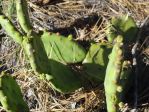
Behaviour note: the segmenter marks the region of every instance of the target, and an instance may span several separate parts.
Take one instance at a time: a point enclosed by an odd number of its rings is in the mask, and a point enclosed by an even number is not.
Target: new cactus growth
[[[4,73],[5,74],[1,74],[0,79],[0,101],[4,109],[8,112],[29,112],[29,109],[26,103],[23,99],[23,96],[22,96],[20,88],[16,81],[8,74]]]
[[[136,35],[138,28],[137,30],[137,26],[135,22],[132,17],[131,17],[127,15],[124,15],[122,16],[118,18],[119,17],[114,17],[111,19],[111,23],[108,25],[108,28],[106,32],[107,34],[107,40],[108,38],[109,42],[112,42],[118,35],[122,35],[124,38],[124,43],[125,41],[127,42],[131,42],[135,40]]]
[[[87,74],[92,78],[93,78],[98,81],[104,81],[106,69],[107,65],[109,60],[108,57],[112,49],[112,45],[111,45],[107,43],[98,43],[96,44],[92,44],[86,56],[86,57],[83,62],[84,69]]]
[[[109,62],[106,70],[106,74],[104,84],[106,97],[107,107],[108,112],[118,112],[121,107],[122,109],[123,100],[123,96],[125,92],[125,87],[129,77],[131,69],[130,70],[131,63],[130,65],[130,61],[124,60],[124,56],[123,41],[123,37],[121,36],[117,36],[115,40],[115,44],[109,57]]]
[[[81,83],[79,77],[76,76],[68,66],[65,65],[68,63],[74,63],[79,62],[83,60],[85,56],[85,50],[75,42],[74,41],[64,37],[55,34],[51,34],[45,31],[38,33],[34,32],[30,23],[27,10],[27,4],[25,0],[16,0],[16,3],[17,15],[20,25],[23,30],[23,34],[19,32],[9,20],[2,14],[0,16],[0,23],[3,28],[4,28],[8,35],[12,37],[14,41],[18,42],[24,49],[28,57],[31,66],[33,70],[39,74],[43,74],[42,75],[46,81],[47,80],[53,87],[54,88],[60,92],[68,93],[80,87],[81,87]]]

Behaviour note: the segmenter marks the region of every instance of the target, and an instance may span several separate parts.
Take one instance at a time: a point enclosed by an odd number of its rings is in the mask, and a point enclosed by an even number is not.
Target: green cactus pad
[[[68,93],[73,91],[81,87],[82,87],[80,78],[72,72],[70,68],[66,65],[60,62],[56,61],[52,59],[49,59],[46,53],[43,42],[40,37],[34,37],[36,38],[31,38],[29,39],[25,38],[23,42],[23,45],[27,55],[28,55],[32,68],[43,76],[44,76],[44,79],[48,81],[52,86],[55,89],[60,92],[64,93]]]
[[[1,76],[0,77],[0,101],[4,109],[8,112],[29,112],[29,109],[26,103],[23,99],[23,96],[22,96],[20,88],[17,83],[10,75],[4,74]]]
[[[64,93],[68,93],[73,92],[77,89],[81,88],[82,87],[81,80],[79,77],[79,75],[75,74],[69,67],[65,65],[53,60],[49,60],[49,62],[51,65],[50,67],[49,65],[50,71],[50,73],[42,72],[41,77],[42,75],[42,78],[48,82],[51,86],[51,87],[59,92]],[[49,67],[47,66],[46,66],[47,68]]]
[[[131,42],[135,40],[136,38],[136,34],[138,30],[137,26],[135,22],[132,17],[131,17],[127,15],[124,15],[120,17],[113,17],[110,24],[109,23],[108,28],[106,32],[107,36],[107,38],[111,43],[118,35],[122,35],[124,38],[124,42],[127,41],[127,42]]]
[[[123,38],[122,36],[118,36],[115,40],[115,44],[112,50],[112,52],[109,57],[109,62],[106,70],[106,74],[104,84],[106,96],[107,108],[108,112],[118,112],[120,107],[123,103],[123,98],[126,88],[126,83],[128,82],[130,74],[131,69],[130,68],[130,62],[128,61],[124,61],[124,55],[123,42]],[[128,87],[127,88],[128,90]]]
[[[87,74],[91,77],[98,81],[104,81],[106,69],[108,62],[109,58],[108,60],[108,55],[109,55],[112,49],[112,46],[110,44],[102,43],[98,43],[96,44],[92,44],[86,56],[86,57],[83,62],[84,69]]]
[[[85,57],[86,53],[84,49],[82,48],[84,47],[82,47],[72,40],[71,40],[68,38],[58,35],[57,35],[53,33],[50,34],[49,32],[44,32],[42,36],[41,35],[41,39],[43,43],[45,50],[49,59],[51,59],[64,63],[75,63],[83,61],[83,60]]]
[[[106,97],[107,107],[108,112],[118,112],[118,104],[120,101],[118,94],[117,88],[118,90],[118,87],[120,91],[120,86],[118,82],[119,80],[121,69],[123,56],[121,55],[123,54],[122,47],[122,38],[119,38],[116,42],[112,50],[112,52],[109,57],[109,62],[106,70],[106,74],[104,84]]]
[[[52,60],[50,60],[51,68],[51,73],[52,79],[50,81],[53,88],[60,92],[65,93],[69,93],[75,91],[77,89],[81,88],[82,86],[80,76],[74,72],[67,66],[56,61]]]
[[[31,29],[32,31],[32,26],[30,20],[28,12],[28,8],[27,1],[25,0],[15,0],[16,2],[17,16],[17,17],[19,21],[19,23],[21,27],[24,31],[26,33],[28,33]]]

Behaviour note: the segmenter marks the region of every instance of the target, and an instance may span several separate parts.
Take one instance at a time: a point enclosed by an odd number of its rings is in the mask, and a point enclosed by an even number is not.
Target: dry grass
[[[44,80],[41,80],[34,74],[25,69],[23,69],[14,73],[13,75],[16,79],[18,83],[21,87],[22,91],[24,95],[24,99],[27,101],[29,106],[31,110],[29,111],[34,112],[77,112],[90,111],[98,105],[98,107],[102,108],[105,106],[104,103],[104,91],[97,88],[95,88],[89,91],[83,90],[77,90],[76,92],[69,94],[66,95],[58,93],[49,87],[49,85],[45,82],[42,81]]]
[[[73,34],[76,40],[85,41],[94,41],[98,42],[105,38],[105,32],[106,26],[112,16],[119,16],[123,14],[128,14],[132,16],[136,21],[138,26],[142,23],[145,18],[149,15],[149,4],[148,0],[91,0],[65,0],[62,2],[53,2],[46,5],[38,5],[34,3],[30,0],[28,2],[30,9],[30,15],[33,22],[34,28],[37,30],[46,29],[50,31],[59,32],[66,35]],[[98,87],[93,88],[89,90],[81,89],[73,93],[65,95],[58,93],[49,87],[47,83],[42,81],[31,72],[26,61],[25,62],[25,57],[21,48],[16,44],[6,37],[3,30],[1,30],[3,38],[1,42],[0,59],[3,63],[2,64],[8,67],[4,69],[13,69],[14,72],[13,75],[16,79],[20,85],[25,99],[28,103],[31,112],[81,112],[104,112],[105,106],[105,98],[104,94],[103,85],[99,85]],[[139,48],[142,50],[140,54],[145,61],[146,64],[149,64],[149,37],[142,42],[142,46]],[[148,89],[145,93],[146,94],[148,93]]]

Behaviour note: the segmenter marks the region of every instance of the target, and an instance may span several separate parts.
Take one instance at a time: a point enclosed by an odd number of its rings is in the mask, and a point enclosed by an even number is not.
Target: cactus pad
[[[107,36],[107,38],[111,43],[118,35],[122,35],[124,38],[124,42],[127,41],[127,42],[131,42],[135,40],[136,34],[138,30],[137,26],[135,22],[132,17],[124,15],[118,18],[119,17],[113,17],[110,24],[109,24],[108,28],[106,32]]]
[[[106,69],[108,62],[109,58],[108,60],[108,55],[109,55],[112,49],[112,46],[110,44],[102,43],[98,43],[96,44],[92,44],[86,56],[86,57],[83,62],[84,69],[87,74],[91,77],[97,80],[97,81],[99,80],[100,81],[104,81]]]
[[[50,60],[51,68],[51,72],[50,70],[52,78],[50,81],[53,88],[60,92],[64,93],[68,93],[72,92],[77,89],[81,87],[82,87],[80,76],[74,72],[67,66],[56,61],[52,60]]]
[[[1,76],[0,77],[0,101],[2,105],[4,108],[5,110],[6,108],[7,112],[29,112],[29,109],[27,105],[23,99],[23,95],[22,97],[21,91],[17,83],[10,75],[4,74]]]
[[[59,62],[53,59],[49,59],[49,57],[48,57],[45,49],[44,44],[42,40],[39,36],[32,38],[30,36],[30,39],[25,38],[23,41],[23,45],[30,62],[31,65],[33,69],[45,77],[43,78],[48,81],[52,86],[55,89],[60,92],[67,93],[71,92],[81,87],[81,82],[78,76],[73,73],[69,67],[61,62]]]
[[[110,54],[108,66],[107,66],[105,79],[104,84],[106,96],[107,108],[108,112],[118,112],[120,107],[121,107],[123,103],[122,98],[122,97],[125,92],[126,91],[124,91],[126,87],[125,87],[128,80],[129,74],[130,76],[130,71],[131,71],[129,67],[130,67],[130,62],[128,61],[124,61],[124,55],[123,42],[123,38],[122,36],[118,36],[115,40],[116,43],[115,44],[112,50],[112,53]]]
[[[75,63],[83,61],[83,60],[85,57],[86,53],[84,49],[74,41],[69,39],[69,38],[64,37],[59,35],[57,35],[53,33],[49,34],[51,33],[45,31],[41,37],[42,42],[44,46],[46,52],[49,59],[51,59],[64,63]]]

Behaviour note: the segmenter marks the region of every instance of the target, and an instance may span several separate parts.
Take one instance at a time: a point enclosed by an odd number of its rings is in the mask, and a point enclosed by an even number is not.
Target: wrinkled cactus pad
[[[106,69],[108,62],[109,58],[108,60],[108,55],[109,55],[112,49],[112,46],[110,44],[104,43],[99,43],[95,44],[92,44],[86,56],[86,57],[83,62],[84,69],[87,74],[91,77],[95,79],[100,81],[104,81],[104,80]]]
[[[106,32],[107,36],[107,38],[111,43],[118,35],[122,35],[124,38],[124,42],[127,41],[127,42],[131,42],[135,40],[136,38],[136,34],[138,30],[137,26],[133,18],[127,15],[124,15],[120,17],[113,17],[110,24],[109,24]]]
[[[86,53],[84,49],[84,48],[79,45],[75,41],[71,40],[70,39],[63,36],[57,35],[54,33],[44,32],[42,36],[41,35],[41,39],[43,43],[45,50],[49,59],[53,59],[60,62],[65,63],[74,63],[81,62],[85,57]]]
[[[26,103],[23,99],[23,96],[22,96],[20,88],[17,83],[11,76],[7,74],[4,74],[0,76],[0,101],[4,109],[8,112],[29,112],[29,109]]]

